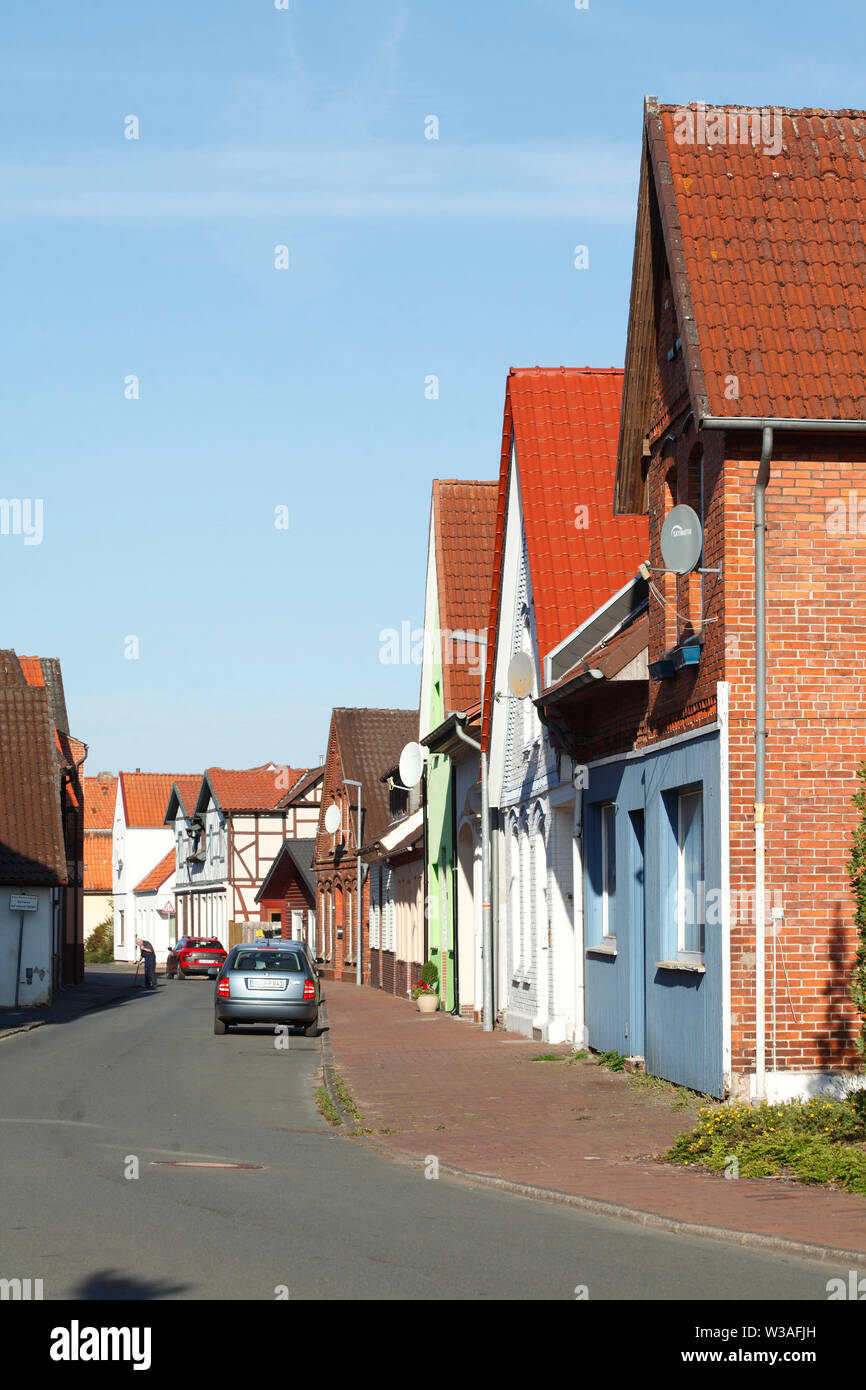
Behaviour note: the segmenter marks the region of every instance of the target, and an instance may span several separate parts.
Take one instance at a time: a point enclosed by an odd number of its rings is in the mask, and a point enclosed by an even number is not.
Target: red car
[[[166,977],[181,980],[192,975],[200,975],[207,976],[212,969],[221,967],[227,956],[227,952],[216,938],[186,936],[179,939],[169,952],[166,963]]]

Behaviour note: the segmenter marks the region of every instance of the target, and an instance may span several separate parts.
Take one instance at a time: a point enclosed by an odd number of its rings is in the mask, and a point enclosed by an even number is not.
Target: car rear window
[[[304,973],[305,965],[300,952],[281,950],[253,950],[240,951],[232,965],[232,969],[246,972],[270,970],[285,973]]]
[[[220,942],[217,939],[191,938],[187,941],[187,949],[198,949],[202,948],[213,949],[222,949]]]

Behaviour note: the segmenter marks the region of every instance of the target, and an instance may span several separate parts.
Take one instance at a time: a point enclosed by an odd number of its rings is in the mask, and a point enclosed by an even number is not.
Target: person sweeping
[[[150,942],[137,936],[136,944],[140,952],[140,961],[144,963],[145,971],[145,987],[156,989],[155,970],[156,963],[155,950]]]

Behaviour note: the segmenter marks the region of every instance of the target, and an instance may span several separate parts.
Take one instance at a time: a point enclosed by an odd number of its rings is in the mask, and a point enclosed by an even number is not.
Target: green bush
[[[113,912],[104,918],[93,930],[84,942],[84,957],[85,963],[110,963],[114,958]]]
[[[598,1054],[598,1063],[613,1072],[624,1072],[625,1056],[617,1051],[610,1051]]]
[[[763,1177],[786,1171],[805,1184],[832,1182],[866,1196],[866,1102],[862,1091],[843,1101],[820,1098],[781,1105],[703,1107],[698,1127],[680,1136],[665,1156],[669,1162],[698,1165],[720,1173],[733,1155],[737,1158],[740,1178]]]
[[[857,775],[862,785],[851,799],[858,813],[858,821],[852,833],[852,844],[848,864],[849,878],[855,902],[855,921],[857,932],[857,944],[849,988],[850,996],[860,1015],[860,1031],[855,1043],[862,1059],[866,1064],[866,761],[858,766]]]
[[[422,965],[420,976],[421,981],[426,985],[427,989],[434,992],[438,990],[439,976],[438,968],[434,962],[429,960]]]

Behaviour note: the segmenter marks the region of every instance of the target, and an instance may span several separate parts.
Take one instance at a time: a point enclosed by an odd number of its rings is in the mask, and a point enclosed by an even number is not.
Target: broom
[[[136,965],[136,970],[134,980],[130,988],[133,989],[141,987],[138,982],[139,969],[142,963],[140,958]]]

